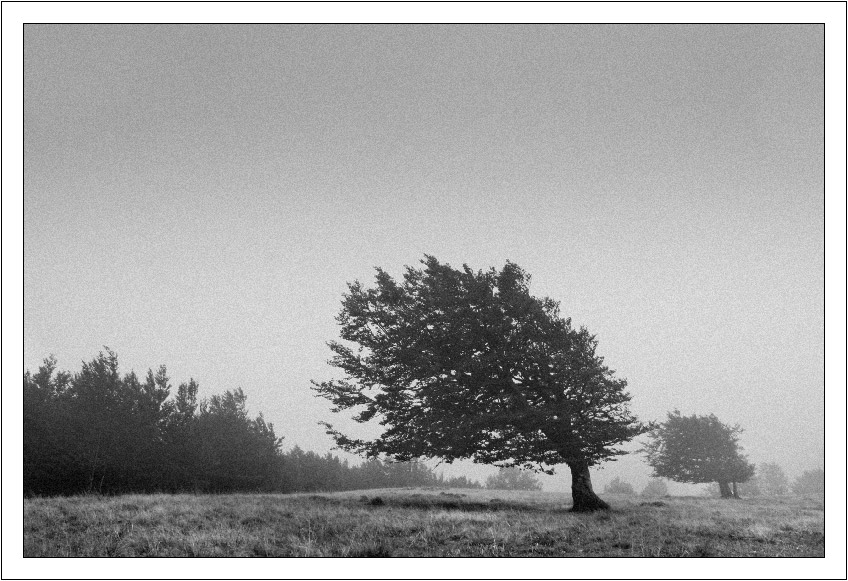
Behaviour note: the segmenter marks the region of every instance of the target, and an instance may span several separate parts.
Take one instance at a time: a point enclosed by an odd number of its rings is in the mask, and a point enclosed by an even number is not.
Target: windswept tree
[[[330,364],[344,371],[345,378],[315,383],[313,389],[334,404],[333,411],[359,410],[353,419],[361,423],[375,421],[386,429],[374,440],[352,438],[325,424],[340,448],[370,457],[386,456],[400,461],[437,457],[449,462],[459,459],[500,466],[519,466],[552,474],[554,465],[564,463],[571,469],[573,505],[575,512],[610,508],[592,489],[589,467],[624,453],[615,447],[646,430],[630,412],[625,379],[617,378],[596,352],[597,339],[584,328],[573,329],[570,319],[561,318],[557,301],[534,297],[529,293],[529,275],[510,261],[500,270],[474,271],[466,265],[458,270],[427,255],[420,270],[408,266],[400,282],[378,267],[375,288],[366,288],[358,282],[350,283],[338,318],[343,342],[328,343],[334,354]]]
[[[669,412],[666,422],[656,425],[649,434],[650,440],[643,449],[654,472],[654,476],[669,478],[678,482],[697,483],[718,482],[721,498],[738,497],[737,483],[745,482],[753,476],[754,468],[741,453],[737,438],[742,429],[738,426],[728,426],[719,421],[715,415],[703,416],[683,416],[679,411]]]

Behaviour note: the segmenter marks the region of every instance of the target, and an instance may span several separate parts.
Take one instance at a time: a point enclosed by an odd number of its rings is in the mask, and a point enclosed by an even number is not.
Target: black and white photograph
[[[312,3],[296,14],[281,2],[238,12],[238,3],[200,3],[181,12],[106,3],[102,13],[50,12],[50,3],[4,3],[4,232],[4,324],[4,437],[3,506],[4,578],[146,577],[201,578],[844,578],[845,568],[845,4],[835,2],[742,11],[743,2],[703,10],[670,2],[681,14],[605,24],[644,3],[596,3],[579,19],[567,3],[517,3],[453,6]],[[254,570],[255,557],[287,559]],[[111,558],[148,557],[139,568]],[[7,42],[17,53],[12,71],[6,65]]]

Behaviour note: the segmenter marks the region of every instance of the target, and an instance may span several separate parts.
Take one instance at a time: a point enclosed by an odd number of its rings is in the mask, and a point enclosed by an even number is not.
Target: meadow
[[[694,497],[667,497],[651,499],[627,496],[603,495],[614,510],[587,514],[570,514],[570,495],[560,493],[462,489],[408,488],[315,494],[140,495],[31,498],[24,500],[24,557],[466,557],[824,557],[824,510],[822,497],[798,497],[728,500]]]

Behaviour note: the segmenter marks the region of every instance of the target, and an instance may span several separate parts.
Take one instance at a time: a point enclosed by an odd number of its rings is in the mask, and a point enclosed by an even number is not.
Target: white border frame
[[[2,378],[7,388],[3,390],[2,578],[281,578],[339,578],[343,579],[446,578],[495,579],[551,578],[709,579],[714,578],[758,578],[762,579],[845,578],[846,402],[846,270],[846,130],[846,5],[842,2],[732,2],[418,3],[374,2],[353,3],[165,2],[118,3],[108,2],[3,2],[2,7],[2,145],[2,259]],[[22,144],[22,22],[321,22],[331,15],[334,22],[617,22],[717,23],[756,22],[825,23],[826,55],[826,211],[825,220],[826,324],[825,343],[827,507],[826,511],[826,559],[706,559],[693,566],[692,561],[619,559],[613,560],[530,560],[450,559],[380,560],[338,559],[269,561],[230,559],[152,559],[132,562],[101,559],[22,559],[21,399],[20,384],[23,357]]]

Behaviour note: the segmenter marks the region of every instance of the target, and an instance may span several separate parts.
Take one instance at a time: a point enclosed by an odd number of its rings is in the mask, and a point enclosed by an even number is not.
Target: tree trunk
[[[738,499],[739,497],[737,489],[737,483],[734,481],[732,484],[732,495],[734,499]]]
[[[592,487],[588,464],[568,463],[572,476],[572,491],[573,505],[571,510],[574,512],[589,512],[599,510],[607,510],[611,507],[595,494]]]
[[[721,498],[731,498],[733,495],[731,491],[730,484],[726,481],[718,481],[719,486]]]

